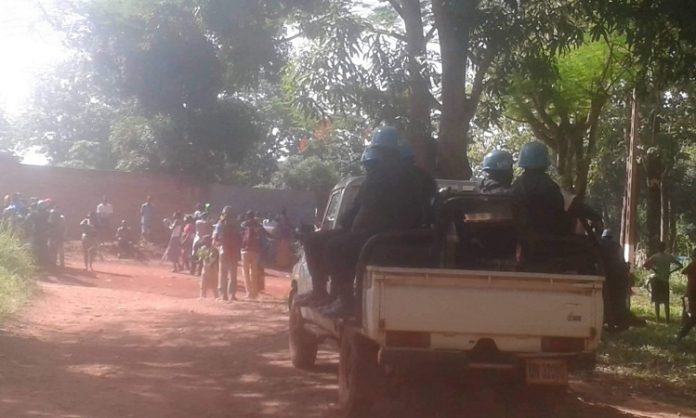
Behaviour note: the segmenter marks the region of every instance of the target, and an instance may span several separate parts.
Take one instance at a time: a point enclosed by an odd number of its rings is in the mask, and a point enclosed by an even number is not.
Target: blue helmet
[[[547,169],[551,164],[549,153],[547,146],[540,142],[535,141],[526,144],[521,148],[518,165],[525,169]]]
[[[487,172],[492,171],[508,171],[512,170],[513,166],[513,158],[511,154],[507,151],[503,150],[494,150],[486,155],[483,160],[483,170]]]
[[[399,147],[399,141],[400,135],[396,128],[389,126],[385,126],[383,127],[379,127],[374,130],[370,146],[376,147],[380,147],[396,149]]]
[[[383,160],[383,157],[381,153],[376,149],[372,146],[369,146],[365,148],[361,157],[361,163],[365,164],[365,163],[373,161],[379,161]]]

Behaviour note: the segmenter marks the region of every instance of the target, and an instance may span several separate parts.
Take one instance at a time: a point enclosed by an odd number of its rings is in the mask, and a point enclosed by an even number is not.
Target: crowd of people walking
[[[172,217],[162,220],[170,232],[168,244],[162,259],[172,263],[173,272],[186,272],[201,277],[200,297],[207,297],[209,290],[217,298],[224,301],[236,300],[237,278],[237,268],[240,263],[243,273],[246,298],[256,299],[263,287],[264,265],[272,258],[280,264],[287,266],[291,265],[289,249],[293,235],[293,229],[284,210],[269,225],[268,229],[264,227],[254,211],[249,210],[243,215],[234,214],[231,206],[225,206],[217,217],[212,216],[211,205],[198,204],[194,209],[193,213],[185,215],[178,211],[173,213]]]
[[[3,221],[26,240],[38,265],[46,268],[56,266],[65,266],[64,245],[66,234],[66,227],[65,218],[52,199],[40,199],[33,197],[26,199],[19,192],[5,196],[2,217]]]
[[[200,297],[206,297],[210,291],[215,297],[225,301],[237,299],[237,271],[240,266],[244,277],[245,298],[256,299],[264,286],[264,265],[272,264],[284,268],[291,266],[293,252],[291,248],[294,235],[293,228],[284,208],[277,217],[258,217],[254,211],[249,210],[242,214],[235,214],[230,206],[224,207],[218,216],[214,215],[211,204],[198,204],[189,215],[176,210],[171,217],[162,221],[169,233],[169,239],[162,260],[172,263],[173,271],[201,277]],[[19,192],[5,196],[2,214],[2,220],[26,240],[38,265],[43,268],[65,267],[64,245],[67,237],[66,219],[52,199],[25,198]],[[155,209],[150,195],[140,207],[140,235],[139,240],[126,220],[121,220],[114,231],[114,208],[107,196],[103,196],[95,208],[79,221],[81,247],[85,271],[92,271],[96,257],[101,257],[106,244],[111,244],[119,258],[134,257],[138,252],[138,241],[143,244],[154,241],[155,219]]]

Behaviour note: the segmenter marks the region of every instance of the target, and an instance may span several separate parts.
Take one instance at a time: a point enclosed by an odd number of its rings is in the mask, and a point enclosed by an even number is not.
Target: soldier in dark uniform
[[[30,245],[35,259],[40,266],[44,267],[48,267],[52,265],[48,246],[48,242],[50,233],[49,214],[49,207],[51,202],[48,198],[31,205],[30,211],[26,218],[25,223],[30,241]]]
[[[376,129],[370,145],[363,154],[362,163],[367,175],[353,206],[340,220],[341,232],[334,231],[324,234],[320,242],[316,234],[308,240],[309,246],[305,245],[308,267],[312,276],[314,289],[325,290],[327,277],[331,275],[333,287],[338,295],[336,302],[322,309],[322,313],[328,316],[337,317],[352,313],[353,303],[352,292],[356,266],[360,251],[367,240],[374,235],[386,231],[415,228],[423,224],[425,215],[424,210],[428,194],[435,191],[434,180],[425,181],[427,174],[418,172],[411,163],[402,158],[398,145],[399,134],[392,126]],[[306,297],[302,297],[298,303],[306,303]]]
[[[415,164],[415,155],[411,146],[407,145],[401,145],[400,150],[401,158],[416,178],[418,185],[418,191],[422,196],[420,200],[424,205],[422,210],[423,214],[423,223],[430,226],[434,221],[433,205],[437,195],[437,184],[432,176],[427,172]]]
[[[630,278],[628,266],[623,256],[623,250],[620,244],[615,241],[611,229],[605,229],[599,242],[605,266],[606,279],[605,294],[605,321],[611,329],[622,329],[628,326],[630,312],[627,305],[630,288]]]
[[[479,184],[479,192],[486,194],[510,194],[512,191],[511,185],[513,178],[513,159],[511,154],[504,150],[494,150],[485,156],[483,162],[483,170],[487,175]]]
[[[358,239],[353,237],[347,238],[340,238],[351,232],[354,220],[364,202],[365,189],[364,184],[370,184],[374,176],[378,175],[380,161],[385,154],[391,155],[394,159],[398,159],[399,133],[394,127],[382,127],[375,129],[370,146],[366,148],[360,161],[366,174],[366,180],[357,195],[351,208],[344,212],[339,219],[337,229],[320,231],[309,234],[303,241],[307,266],[312,279],[312,291],[295,297],[293,303],[299,305],[322,305],[331,301],[327,291],[327,283],[332,270],[332,264],[334,260],[330,260],[328,243],[334,239],[340,239],[352,241]]]
[[[341,317],[354,313],[355,303],[353,296],[353,288],[358,258],[362,247],[369,238],[377,234],[392,231],[419,228],[426,222],[424,210],[428,207],[435,188],[433,180],[423,172],[416,171],[412,163],[403,161],[392,149],[378,149],[374,163],[360,191],[360,204],[353,220],[350,233],[330,240],[327,245],[328,264],[332,267],[331,276],[336,285],[339,297],[335,303],[320,310],[322,314],[331,317]]]
[[[546,172],[551,164],[547,147],[541,142],[531,142],[523,146],[521,150],[518,165],[525,170],[512,184],[513,194],[518,197],[521,203],[527,210],[530,226],[535,233],[542,235],[562,236],[571,234],[571,221],[565,210],[565,202],[560,188]]]

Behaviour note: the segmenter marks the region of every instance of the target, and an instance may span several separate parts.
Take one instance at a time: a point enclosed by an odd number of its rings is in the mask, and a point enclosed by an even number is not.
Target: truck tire
[[[309,369],[315,364],[319,343],[318,339],[304,328],[303,321],[299,307],[291,305],[289,317],[289,346],[291,361],[294,367],[301,369]]]
[[[384,392],[386,378],[378,363],[378,347],[360,334],[347,331],[341,339],[338,379],[339,379],[339,405],[349,418],[363,415],[370,410],[374,402],[381,398]]]

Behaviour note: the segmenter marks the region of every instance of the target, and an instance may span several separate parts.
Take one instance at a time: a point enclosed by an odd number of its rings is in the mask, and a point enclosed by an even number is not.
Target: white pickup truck
[[[293,294],[311,291],[311,282],[303,256],[293,270],[293,289],[290,296],[290,351],[293,364],[300,369],[314,365],[319,344],[326,338],[336,339],[340,348],[339,377],[339,403],[351,415],[370,407],[397,378],[425,367],[443,366],[451,371],[473,369],[505,372],[529,385],[567,385],[568,370],[592,370],[603,324],[602,271],[600,258],[594,251],[589,237],[579,237],[571,247],[577,255],[579,247],[584,256],[563,258],[564,252],[557,249],[564,244],[523,238],[524,231],[514,219],[512,198],[479,194],[473,182],[438,181],[439,186],[449,190],[441,195],[434,229],[400,231],[373,237],[364,247],[358,265],[356,293],[361,301],[361,311],[354,319],[334,320],[322,316],[315,308],[293,306]],[[334,228],[341,213],[349,207],[362,182],[362,178],[350,178],[339,183],[331,193],[321,228]],[[542,244],[557,247],[552,252],[536,251]]]

